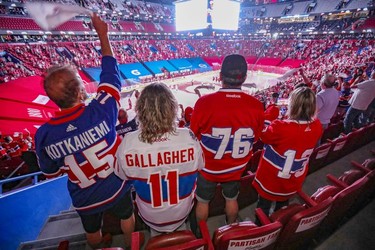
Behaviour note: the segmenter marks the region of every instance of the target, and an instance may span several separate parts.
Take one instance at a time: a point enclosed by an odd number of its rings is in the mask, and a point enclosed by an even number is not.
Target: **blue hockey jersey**
[[[55,177],[66,171],[69,179],[68,187],[74,206],[79,213],[90,214],[103,211],[123,196],[127,190],[126,183],[114,174],[114,155],[120,143],[120,139],[117,135],[115,129],[119,105],[120,96],[119,91],[121,86],[117,64],[113,57],[105,56],[102,60],[102,70],[96,98],[91,101],[87,106],[83,104],[57,112],[55,117],[39,128],[36,134],[36,150],[39,161],[40,167],[47,177]]]

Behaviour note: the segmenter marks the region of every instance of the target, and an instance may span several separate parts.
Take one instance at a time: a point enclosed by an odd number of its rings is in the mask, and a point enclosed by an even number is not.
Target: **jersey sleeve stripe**
[[[112,85],[108,83],[101,83],[98,88],[97,91],[98,94],[100,91],[104,91],[108,93],[112,96],[118,101],[120,100],[120,94],[118,89]]]

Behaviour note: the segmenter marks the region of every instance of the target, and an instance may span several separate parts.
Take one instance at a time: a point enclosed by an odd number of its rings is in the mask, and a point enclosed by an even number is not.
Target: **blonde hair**
[[[308,87],[301,87],[296,89],[290,94],[288,111],[289,119],[295,120],[308,121],[312,121],[314,117],[316,110],[316,98],[314,92]]]
[[[167,133],[173,134],[176,130],[176,123],[178,104],[174,96],[168,87],[163,83],[152,83],[144,88],[137,101],[135,109],[140,127],[140,134],[139,139],[143,142],[149,143],[151,144]]]

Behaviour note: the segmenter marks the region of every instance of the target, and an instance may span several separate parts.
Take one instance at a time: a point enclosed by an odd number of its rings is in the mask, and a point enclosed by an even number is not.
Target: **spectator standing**
[[[277,92],[273,92],[275,93],[272,93],[272,98],[270,102],[265,111],[265,122],[269,124],[272,121],[279,118],[280,113],[280,109],[277,105],[279,95]]]
[[[204,152],[206,164],[199,174],[197,184],[197,205],[196,210],[197,222],[203,220],[207,220],[209,211],[209,202],[213,199],[217,184],[220,183],[223,189],[223,195],[226,201],[225,208],[226,216],[226,220],[228,224],[235,222],[238,214],[238,208],[237,197],[239,193],[239,189],[240,179],[247,163],[250,159],[252,155],[252,148],[253,144],[257,139],[264,125],[264,111],[262,103],[253,97],[243,92],[241,88],[247,76],[247,63],[244,57],[240,55],[234,54],[225,57],[221,69],[220,76],[222,83],[222,88],[217,92],[199,98],[195,105],[191,120],[190,127],[200,141]]]
[[[57,112],[55,117],[38,129],[35,139],[36,145],[36,152],[38,156],[41,169],[47,177],[56,177],[64,172],[68,172],[68,187],[73,204],[81,219],[89,245],[94,248],[106,246],[101,233],[103,211],[109,211],[121,219],[121,228],[124,234],[125,246],[130,246],[131,233],[134,229],[133,205],[128,185],[114,173],[114,155],[120,142],[115,130],[120,94],[121,83],[116,60],[113,56],[112,50],[108,37],[108,26],[95,13],[92,17],[92,22],[99,37],[102,53],[102,70],[96,98],[86,107],[83,102],[87,97],[82,80],[78,77],[78,73],[70,66],[55,66],[50,68],[44,82],[44,88],[49,98],[59,106],[61,111]]]
[[[324,130],[329,126],[330,120],[334,114],[338,106],[340,97],[340,92],[334,88],[335,82],[335,77],[330,74],[325,74],[321,81],[321,90],[316,95],[316,101],[317,117],[320,121]]]
[[[373,70],[370,75],[370,79],[359,83],[354,85],[352,88],[355,88],[354,93],[349,101],[350,106],[345,116],[344,121],[344,130],[346,134],[352,131],[353,123],[355,128],[360,128],[359,116],[366,111],[370,104],[375,98],[375,70]]]
[[[133,132],[127,133],[124,137],[116,155],[118,163],[117,173],[121,178],[132,180],[136,194],[136,200],[140,216],[146,224],[150,226],[152,236],[162,232],[170,232],[184,228],[184,223],[193,206],[194,202],[197,172],[204,164],[201,147],[192,132],[187,128],[176,128],[176,123],[178,104],[170,89],[163,83],[152,83],[144,88],[137,101],[135,109],[139,123],[139,129]]]
[[[128,121],[128,115],[126,110],[122,108],[119,111],[118,115],[118,119],[119,123],[116,127],[116,132],[123,138],[126,133],[137,130],[138,129],[138,125],[136,119],[137,118],[134,118],[130,121]]]
[[[288,204],[289,198],[295,194],[301,188],[308,171],[308,158],[322,134],[322,126],[318,119],[314,119],[316,107],[316,99],[312,90],[307,87],[301,87],[294,90],[290,95],[287,120],[274,120],[262,133],[260,137],[265,144],[264,148],[264,152],[260,161],[253,184],[259,195],[258,200],[257,207],[262,209],[268,216],[273,202],[276,202],[275,211]]]

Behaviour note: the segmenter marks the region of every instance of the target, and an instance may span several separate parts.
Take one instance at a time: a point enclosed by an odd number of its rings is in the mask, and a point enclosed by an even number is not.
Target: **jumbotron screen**
[[[199,30],[207,28],[207,2],[204,0],[187,0],[185,1],[181,1],[175,2],[176,17],[176,21],[175,23],[176,27],[176,31],[182,31]]]
[[[240,3],[239,1],[227,0],[211,0],[213,6],[211,7],[212,9],[211,15],[212,21],[212,27],[213,29],[222,30],[238,30],[239,19],[240,9]]]
[[[176,31],[181,31],[200,30],[207,29],[212,24],[212,29],[223,30],[238,30],[239,17],[240,9],[240,4],[239,0],[183,0],[175,2],[176,18]]]

